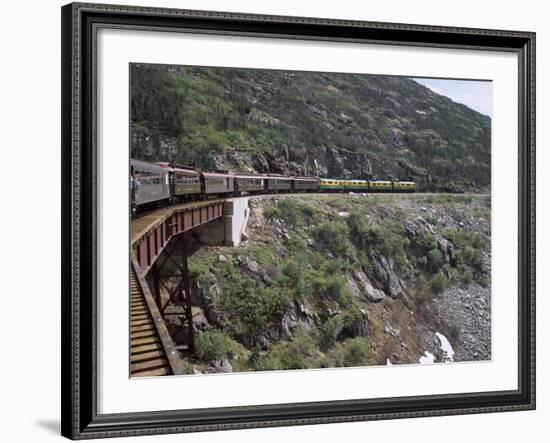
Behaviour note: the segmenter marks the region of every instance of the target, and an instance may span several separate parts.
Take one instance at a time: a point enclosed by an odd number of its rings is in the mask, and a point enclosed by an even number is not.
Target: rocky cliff
[[[245,242],[235,248],[198,246],[190,259],[190,270],[194,283],[194,319],[197,341],[197,356],[185,360],[190,372],[216,372],[377,365],[430,362],[487,360],[491,358],[490,313],[490,201],[488,196],[323,195],[314,197],[269,196],[250,199],[251,213]],[[177,341],[178,324],[171,324],[171,329]]]
[[[491,122],[489,118],[434,92],[407,77],[217,68],[200,68],[133,64],[131,68],[131,149],[133,157],[151,161],[174,161],[206,169],[222,169],[240,172],[276,173],[333,177],[416,180],[420,189],[453,192],[481,192],[490,189],[490,174]]]

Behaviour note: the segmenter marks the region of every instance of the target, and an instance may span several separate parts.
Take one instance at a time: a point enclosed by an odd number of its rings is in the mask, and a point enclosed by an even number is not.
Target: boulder
[[[224,358],[224,359],[212,361],[210,365],[218,371],[218,372],[227,373],[233,372],[233,368],[228,359]]]
[[[259,271],[259,267],[257,262],[253,260],[249,260],[246,265],[249,271],[253,273],[257,273]]]
[[[280,325],[280,337],[285,340],[289,340],[292,336],[293,331],[297,324],[296,317],[292,315],[291,316],[287,311],[282,317]]]
[[[352,281],[355,286],[361,289],[362,295],[369,301],[374,303],[379,302],[384,299],[385,293],[381,290],[374,287],[364,272],[360,271],[356,271],[353,275],[358,284]]]
[[[373,254],[374,268],[374,273],[376,280],[376,286],[382,289],[394,299],[399,298],[403,293],[403,285],[396,273],[396,266],[393,259],[388,260],[383,256],[377,257],[379,256]]]
[[[204,330],[210,326],[209,322],[206,316],[204,311],[200,307],[194,306],[192,308],[193,328],[196,330]]]

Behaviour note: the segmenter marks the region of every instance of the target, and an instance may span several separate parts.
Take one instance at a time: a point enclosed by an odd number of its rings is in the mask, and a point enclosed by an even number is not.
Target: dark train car
[[[292,177],[292,190],[297,192],[316,191],[319,189],[319,179],[312,177]]]
[[[190,197],[195,197],[200,195],[202,191],[201,186],[201,177],[200,172],[175,165],[173,171],[174,195],[181,198]]]
[[[157,164],[164,168],[168,171],[169,175],[170,189],[171,195],[179,200],[182,200],[198,198],[202,192],[201,179],[200,172],[191,168],[166,162],[158,162]]]
[[[235,175],[234,181],[235,191],[237,193],[260,193],[264,191],[265,187],[265,176],[257,175]]]
[[[265,192],[272,192],[291,191],[292,187],[292,181],[291,177],[275,175],[265,177]]]
[[[131,180],[132,208],[133,210],[144,206],[151,205],[165,201],[170,201],[171,196],[170,189],[169,174],[168,170],[156,164],[138,160],[131,160]]]
[[[223,173],[209,172],[201,172],[202,179],[203,183],[203,194],[207,196],[207,195],[218,194],[226,194],[234,192],[234,175],[230,174]]]

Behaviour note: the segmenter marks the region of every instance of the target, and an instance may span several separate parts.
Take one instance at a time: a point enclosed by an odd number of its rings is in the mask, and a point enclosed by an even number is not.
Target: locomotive
[[[130,185],[132,213],[135,214],[145,209],[181,202],[203,200],[213,197],[220,197],[263,194],[311,192],[315,193],[338,192],[356,192],[367,193],[382,192],[391,193],[416,192],[416,183],[409,181],[338,179],[288,176],[273,174],[246,174],[230,173],[222,171],[206,172],[190,167],[166,162],[153,163],[132,159],[130,163]]]

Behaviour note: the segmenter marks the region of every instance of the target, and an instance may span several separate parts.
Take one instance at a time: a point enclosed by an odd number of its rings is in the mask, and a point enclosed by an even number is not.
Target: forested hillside
[[[173,161],[206,169],[224,169],[242,172],[262,172],[356,178],[413,179],[426,191],[475,192],[487,191],[490,185],[491,118],[435,93],[409,78],[367,75],[146,65],[132,64],[131,69],[131,148],[133,157],[151,161]]]

